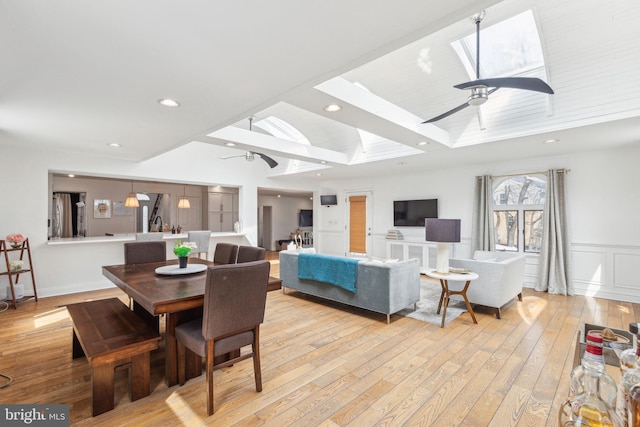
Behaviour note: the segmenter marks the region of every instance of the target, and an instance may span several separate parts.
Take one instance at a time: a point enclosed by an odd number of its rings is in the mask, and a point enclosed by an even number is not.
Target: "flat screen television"
[[[313,210],[300,210],[299,215],[299,227],[309,227],[313,226]]]
[[[337,205],[337,195],[321,195],[320,197],[320,201],[322,206],[330,206]]]
[[[394,226],[414,226],[425,227],[425,218],[438,218],[438,203],[437,199],[423,199],[421,200],[412,200],[394,201]]]

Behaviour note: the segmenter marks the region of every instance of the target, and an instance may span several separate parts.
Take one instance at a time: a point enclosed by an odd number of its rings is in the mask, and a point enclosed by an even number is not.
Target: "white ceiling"
[[[326,180],[435,167],[594,150],[640,142],[640,42],[640,1],[605,2],[600,0],[459,0],[452,2],[429,0],[295,2],[286,0],[217,2],[188,0],[180,2],[148,0],[79,2],[68,0],[49,1],[0,1],[0,144],[79,151],[139,162],[197,140],[223,147],[231,139],[238,146],[220,150],[228,156],[250,150],[265,153],[279,161],[281,166],[264,172],[274,176],[294,173],[313,176],[320,168]],[[475,31],[469,17],[486,7],[485,27],[531,8],[537,21],[547,65],[547,80],[556,95],[501,89],[480,109],[485,128],[479,129],[479,110],[472,106],[431,126],[420,123],[465,102],[467,93],[451,86],[470,80],[449,43]],[[249,133],[247,116],[259,120],[272,115],[286,121],[303,133],[311,143],[310,147],[274,138],[255,128]],[[376,140],[364,149],[357,128],[393,142],[391,149]],[[161,97],[179,100],[181,108],[169,109],[156,103]],[[332,100],[344,105],[340,113],[326,113],[321,108]],[[557,138],[559,143],[544,145],[543,140]],[[118,150],[108,146],[109,142],[123,145]],[[355,86],[356,82],[365,86],[370,93]]]

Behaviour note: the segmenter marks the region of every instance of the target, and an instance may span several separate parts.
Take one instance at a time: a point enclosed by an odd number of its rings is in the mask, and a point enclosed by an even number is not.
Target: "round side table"
[[[446,312],[451,294],[452,295],[461,295],[463,298],[474,323],[478,324],[473,309],[466,295],[467,290],[472,280],[478,279],[478,274],[472,272],[466,273],[440,273],[433,269],[428,269],[424,274],[431,278],[439,280],[442,288],[442,292],[440,298],[437,313],[438,315],[443,307],[441,326],[441,328],[444,327]],[[461,291],[451,291],[449,288],[449,281],[462,281],[466,283]]]

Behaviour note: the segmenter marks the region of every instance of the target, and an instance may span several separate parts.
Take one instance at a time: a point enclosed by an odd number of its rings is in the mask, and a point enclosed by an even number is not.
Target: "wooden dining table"
[[[140,264],[102,266],[103,275],[109,279],[134,300],[134,310],[149,322],[157,328],[159,315],[165,314],[165,331],[164,335],[165,353],[165,381],[168,386],[172,386],[178,383],[177,343],[175,336],[175,327],[179,324],[202,315],[207,270],[191,274],[171,275],[156,274],[156,268],[177,264],[179,260],[166,260],[168,261]],[[187,379],[200,375],[202,368],[201,358],[187,350],[186,373]],[[215,266],[213,262],[197,258],[189,258],[189,264],[204,264],[208,267]],[[269,276],[269,290],[280,288],[281,281],[279,278]]]

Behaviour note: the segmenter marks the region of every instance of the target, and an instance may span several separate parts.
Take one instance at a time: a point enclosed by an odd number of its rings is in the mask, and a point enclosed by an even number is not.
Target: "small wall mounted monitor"
[[[313,226],[313,210],[300,210],[299,217],[299,227],[309,227]]]
[[[322,206],[332,206],[337,205],[337,195],[321,195],[320,197],[320,201]]]
[[[438,218],[438,203],[437,199],[424,199],[422,200],[414,200],[394,201],[394,226],[415,226],[424,227],[426,217],[427,218]]]

